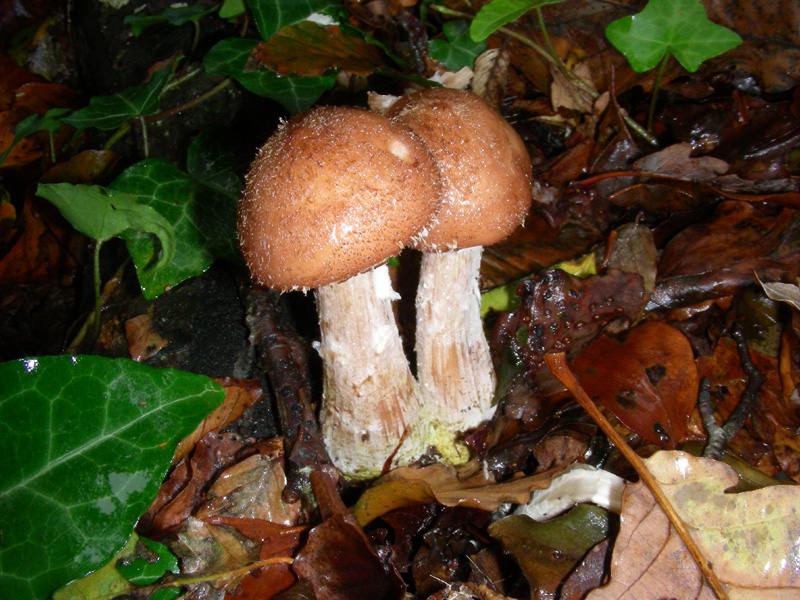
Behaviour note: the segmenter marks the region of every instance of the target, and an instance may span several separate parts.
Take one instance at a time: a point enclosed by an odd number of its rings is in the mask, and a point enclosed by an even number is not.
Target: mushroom
[[[531,204],[531,164],[526,148],[518,135],[499,113],[472,92],[442,88],[432,88],[397,99],[386,112],[387,116],[408,126],[430,149],[440,171],[444,196],[440,210],[412,245],[423,252],[420,279],[416,301],[416,340],[417,374],[422,389],[424,409],[420,417],[421,429],[414,433],[418,444],[434,445],[441,455],[450,462],[460,462],[469,457],[466,448],[456,441],[458,434],[475,428],[493,415],[496,380],[480,315],[479,271],[483,246],[499,242],[521,224]]]
[[[238,218],[239,242],[252,276],[259,284],[282,291],[315,289],[321,336],[319,349],[323,362],[323,397],[320,420],[323,437],[332,461],[347,479],[362,479],[379,475],[389,461],[396,464],[416,458],[394,454],[417,415],[422,397],[404,354],[391,303],[399,296],[393,291],[385,261],[400,252],[432,217],[440,199],[438,174],[426,146],[404,126],[362,108],[321,107],[296,116],[282,125],[260,150],[247,175]]]

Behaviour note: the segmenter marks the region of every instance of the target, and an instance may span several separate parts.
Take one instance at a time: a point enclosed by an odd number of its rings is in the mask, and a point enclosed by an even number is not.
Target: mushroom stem
[[[321,332],[320,351],[323,361],[323,402],[320,419],[323,437],[332,460],[347,479],[365,479],[380,475],[387,463],[406,462],[402,456],[394,456],[410,425],[416,420],[421,402],[420,389],[409,368],[392,310],[392,301],[399,298],[392,288],[387,266],[383,265],[344,281],[320,287],[316,293]]]
[[[481,245],[465,249],[423,254],[419,286],[416,299],[417,333],[416,347],[418,376],[423,395],[423,414],[420,419],[428,431],[424,434],[429,444],[437,449],[448,462],[464,462],[468,457],[467,449],[455,439],[459,433],[475,428],[494,414],[493,402],[496,380],[488,345],[480,317],[479,271],[482,251]]]

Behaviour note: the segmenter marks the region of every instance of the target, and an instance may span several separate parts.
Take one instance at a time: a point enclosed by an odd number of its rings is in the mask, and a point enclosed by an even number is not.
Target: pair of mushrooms
[[[259,284],[282,291],[315,289],[321,331],[320,350],[323,362],[323,402],[320,415],[322,433],[332,461],[348,479],[367,479],[378,475],[388,466],[410,464],[432,448],[448,462],[464,462],[469,454],[458,437],[492,416],[495,377],[479,313],[478,280],[482,246],[498,242],[520,224],[530,205],[530,161],[522,140],[496,111],[471,92],[439,88],[404,96],[380,113],[357,108],[320,107],[286,121],[261,149],[248,174],[239,210],[239,241],[250,272]],[[416,350],[418,380],[410,372],[393,313],[392,302],[400,297],[393,291],[385,261],[409,245],[423,252],[417,299]]]

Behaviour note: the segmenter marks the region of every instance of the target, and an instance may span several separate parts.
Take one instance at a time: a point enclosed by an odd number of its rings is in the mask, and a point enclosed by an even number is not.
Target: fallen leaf
[[[704,156],[692,158],[691,154],[693,149],[689,143],[678,143],[648,155],[634,162],[632,166],[634,170],[642,172],[675,177],[692,181],[699,181],[713,179],[728,172],[728,164],[723,160],[709,156]]]
[[[534,592],[531,597],[554,597],[564,579],[590,549],[609,535],[608,513],[603,509],[587,504],[580,504],[568,513],[541,524],[523,515],[514,515],[494,522],[489,528],[490,535],[501,542],[504,548],[514,556]]]
[[[495,510],[502,504],[508,502],[523,504],[529,502],[531,490],[547,488],[554,473],[548,472],[520,478],[498,484],[493,478],[480,472],[465,480],[459,479],[456,469],[450,465],[438,463],[422,468],[403,467],[395,470],[377,480],[359,499],[352,510],[362,526],[395,509],[418,503],[437,502],[445,506],[453,507],[457,506],[477,508],[489,511]]]
[[[622,343],[608,336],[600,337],[575,359],[571,367],[584,388],[597,404],[609,410],[626,426],[650,442],[665,448],[676,448],[686,433],[689,415],[696,402],[698,381],[692,348],[685,336],[677,330],[661,322],[648,322],[633,329]]]
[[[796,598],[800,587],[800,576],[797,540],[800,535],[800,486],[775,486],[737,494],[726,494],[725,490],[737,484],[739,476],[724,463],[674,451],[661,451],[644,462],[658,481],[731,598]],[[614,548],[609,584],[590,593],[586,600],[633,598],[642,600],[660,598],[666,594],[673,598],[710,599],[715,597],[645,485],[637,482],[624,492],[620,529]]]
[[[376,70],[387,68],[382,53],[378,47],[356,37],[346,34],[339,26],[329,26],[325,27],[311,21],[304,21],[298,24],[285,27],[267,42],[260,43],[253,51],[251,58],[253,62],[266,66],[281,75],[318,76],[333,68],[340,68],[355,74],[367,76]]]
[[[256,403],[264,400],[263,390],[259,382],[252,380],[239,380],[228,378],[221,378],[216,381],[225,388],[225,399],[222,404],[204,419],[192,434],[186,437],[177,447],[173,461],[176,462],[188,455],[197,442],[209,432],[221,430],[234,421],[248,409]]]

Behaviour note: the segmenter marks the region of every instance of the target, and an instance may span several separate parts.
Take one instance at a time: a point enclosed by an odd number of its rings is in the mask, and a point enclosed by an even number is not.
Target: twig
[[[743,332],[738,324],[732,328],[731,336],[736,342],[741,367],[748,379],[748,383],[735,409],[721,428],[714,418],[713,408],[711,404],[710,381],[706,376],[701,381],[698,397],[698,406],[703,422],[708,434],[708,443],[703,453],[703,457],[717,460],[721,460],[727,445],[731,440],[741,429],[751,414],[765,377],[752,362]]]
[[[581,406],[591,417],[634,468],[648,488],[676,531],[716,595],[721,600],[727,600],[727,595],[718,579],[701,553],[682,520],[673,507],[653,475],[649,471],[643,461],[617,432],[584,391],[567,365],[564,352],[556,354],[545,354],[545,361],[551,371],[566,387]]]

